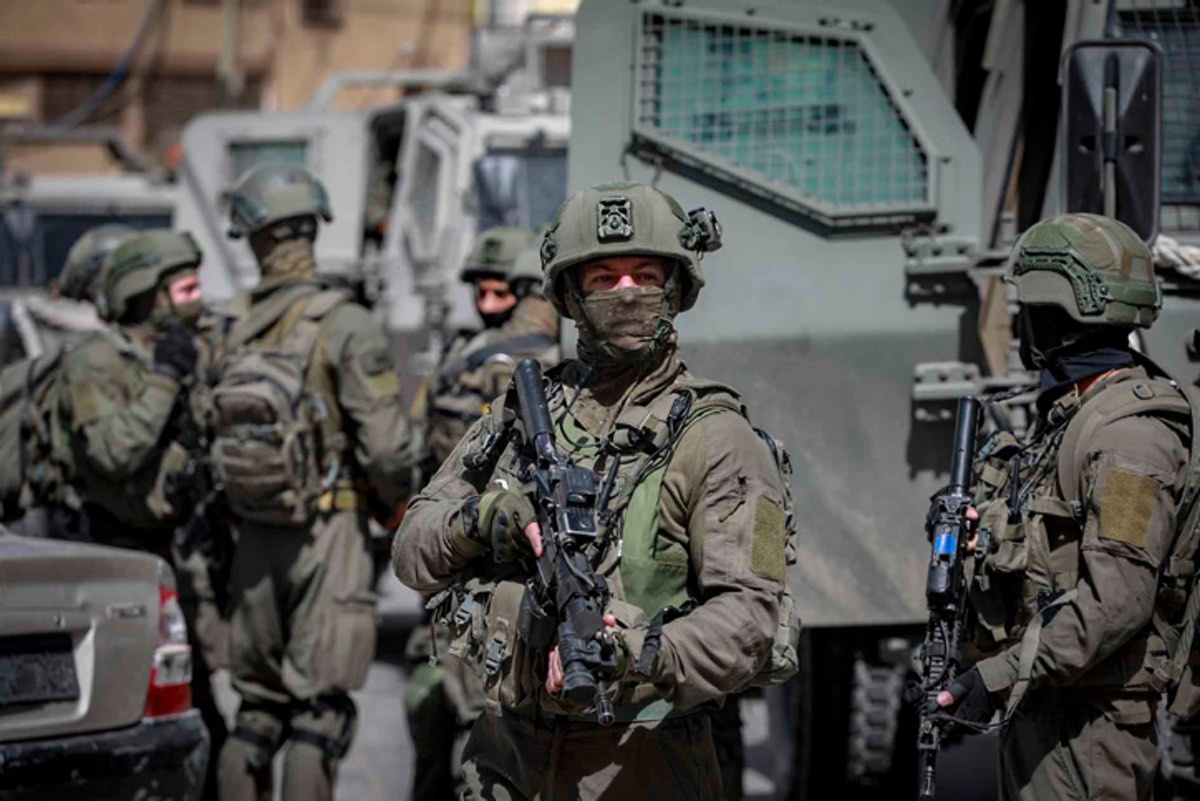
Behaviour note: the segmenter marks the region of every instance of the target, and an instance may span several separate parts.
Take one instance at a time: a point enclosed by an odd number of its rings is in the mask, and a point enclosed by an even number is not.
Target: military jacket
[[[691,377],[674,351],[652,373],[627,387],[580,388],[580,363],[566,363],[548,399],[559,426],[559,447],[600,474],[621,454],[607,548],[596,569],[608,577],[613,596],[610,606],[634,661],[640,659],[652,619],[668,605],[684,612],[661,626],[661,647],[652,663],[624,676],[616,701],[618,719],[659,719],[740,689],[756,676],[771,651],[785,577],[783,489],[770,453],[742,415],[728,409],[693,415],[660,462],[634,458],[632,450],[656,440],[671,402],[685,387],[701,394],[706,384]],[[423,592],[437,591],[457,579],[483,598],[465,623],[467,641],[458,651],[482,660],[491,711],[535,705],[556,713],[580,713],[544,692],[545,655],[528,654],[514,632],[528,566],[496,567],[484,544],[464,528],[463,504],[491,488],[519,486],[520,452],[512,442],[480,469],[470,469],[464,459],[512,422],[511,407],[498,400],[491,413],[476,423],[423,492],[411,504],[393,545],[393,568],[404,583]],[[487,664],[498,650],[503,658]]]
[[[560,361],[558,317],[549,302],[539,298],[530,297],[521,301],[510,320],[501,327],[477,332],[460,332],[450,344],[439,363],[431,387],[431,398],[427,405],[429,450],[436,464],[444,462],[473,423],[481,417],[488,401],[504,394],[516,364],[523,358],[536,358],[546,370]]]
[[[308,391],[322,396],[336,426],[344,433],[349,475],[343,476],[341,484],[358,488],[365,482],[380,500],[391,506],[402,500],[409,488],[409,471],[412,461],[410,431],[399,393],[399,379],[388,339],[380,323],[361,305],[348,301],[337,306],[323,318],[308,371]],[[270,341],[286,335],[277,323],[287,309],[325,286],[321,281],[300,279],[280,282],[239,294],[219,311],[220,321],[210,324],[221,332],[213,335],[214,380],[219,380],[220,363],[228,352],[232,334],[247,324],[267,323],[250,341]]]
[[[61,375],[57,428],[63,445],[70,450],[79,496],[83,501],[97,504],[125,525],[141,529],[170,528],[175,524],[181,511],[171,507],[169,478],[185,466],[187,454],[168,431],[181,389],[179,382],[154,372],[148,345],[140,343],[118,328],[93,334],[65,354]]]
[[[1084,456],[1079,466],[1059,456],[1072,418],[1089,412],[1088,404],[1111,387],[1127,388],[1130,393],[1178,392],[1140,367],[1121,370],[1097,382],[1081,397],[1072,393],[1058,400],[1021,444],[1003,434],[986,445],[979,471],[981,529],[992,533],[992,549],[972,578],[971,597],[981,648],[997,652],[976,664],[990,691],[1006,695],[1021,678],[1032,691],[1040,687],[1068,687],[1089,697],[1114,718],[1133,723],[1149,720],[1150,671],[1166,649],[1151,620],[1161,608],[1158,575],[1174,544],[1177,503],[1186,483],[1189,439],[1186,422],[1166,415],[1142,414],[1116,419],[1084,434],[1074,451]]]

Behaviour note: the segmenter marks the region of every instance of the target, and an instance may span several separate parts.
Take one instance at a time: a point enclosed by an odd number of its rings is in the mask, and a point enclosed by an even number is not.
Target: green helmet
[[[136,233],[135,229],[122,224],[111,223],[92,228],[77,240],[69,252],[59,277],[59,284],[62,295],[73,300],[96,302],[103,289],[103,268],[110,255],[125,240]]]
[[[542,226],[537,230],[524,248],[513,261],[505,277],[510,286],[519,297],[524,297],[530,294],[540,293],[543,275],[540,252],[542,238],[548,226]]]
[[[1072,319],[1085,324],[1149,327],[1155,320],[1161,307],[1161,298],[1155,278],[1151,251],[1135,232],[1121,221],[1094,214],[1076,213],[1056,216],[1033,225],[1021,238],[1014,249],[1006,280],[1016,286],[1019,302],[1030,305],[1051,305],[1064,309]]]
[[[269,164],[256,167],[243,174],[230,193],[230,227],[228,233],[232,239],[250,235],[269,225],[286,219],[309,216],[323,218],[327,223],[333,219],[327,194],[322,184],[309,171],[297,165]]]
[[[161,229],[142,232],[126,240],[114,251],[108,262],[102,316],[109,320],[120,320],[125,314],[131,299],[158,286],[165,277],[181,269],[198,267],[202,260],[202,253],[190,234]]]
[[[515,227],[497,226],[488,229],[480,233],[459,275],[461,282],[471,282],[481,278],[491,278],[506,279],[512,264],[522,251],[531,242],[532,234],[528,229]]]
[[[595,186],[574,194],[564,202],[542,241],[541,256],[544,273],[544,293],[563,316],[569,316],[560,279],[571,267],[593,260],[613,256],[645,255],[660,257],[679,265],[683,271],[684,284],[679,311],[686,311],[694,305],[704,282],[698,254],[719,248],[719,227],[710,213],[698,210],[699,217],[688,216],[674,198],[652,186],[638,183],[614,183]],[[701,218],[712,225],[707,230],[700,222]]]

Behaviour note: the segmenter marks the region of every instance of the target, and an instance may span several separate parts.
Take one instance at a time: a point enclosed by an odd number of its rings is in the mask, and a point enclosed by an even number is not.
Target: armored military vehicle
[[[184,129],[177,228],[192,231],[207,257],[200,273],[206,297],[218,301],[257,281],[257,268],[246,244],[226,238],[226,192],[247,168],[266,162],[300,163],[317,175],[327,188],[334,216],[315,242],[320,269],[361,287],[383,310],[388,326],[404,342],[423,339],[429,330],[468,324],[475,318],[468,291],[453,278],[479,228],[500,224],[534,227],[550,218],[565,195],[569,123],[562,54],[574,35],[570,17],[531,18],[522,29],[504,32],[480,30],[471,68],[463,73],[421,70],[335,74],[300,110],[285,112],[217,112],[199,115]],[[336,110],[341,90],[363,84],[409,91],[401,101],[363,110]]]
[[[584,0],[576,18],[569,188],[622,179],[653,182],[687,205],[714,209],[724,225],[725,248],[704,263],[708,286],[679,327],[691,368],[739,387],[755,421],[785,441],[792,455],[803,555],[791,578],[806,627],[800,676],[768,700],[778,769],[772,777],[778,797],[852,799],[875,787],[879,798],[913,797],[914,724],[901,702],[902,685],[925,618],[924,587],[928,549],[923,523],[930,495],[946,480],[952,403],[958,396],[1020,385],[1030,377],[1020,373],[1011,344],[1010,299],[998,277],[1015,234],[1059,207],[1058,77],[1062,55],[1078,40],[1127,37],[1156,43],[1164,82],[1161,231],[1192,243],[1200,234],[1200,174],[1195,143],[1200,135],[1200,17],[1192,3],[930,3],[874,0],[759,2],[755,0]],[[1199,311],[1194,271],[1164,268],[1165,313],[1141,346],[1171,370],[1191,375],[1183,345]],[[993,755],[966,756],[960,782],[942,782],[943,797],[985,798],[994,790]],[[1151,152],[1147,139],[1114,138],[1123,153]]]
[[[24,357],[33,357],[100,324],[91,306],[58,297],[52,290],[72,245],[88,230],[107,223],[120,223],[135,228],[170,227],[174,213],[175,187],[156,176],[134,173],[117,176],[47,177],[18,176],[0,186],[0,366]]]

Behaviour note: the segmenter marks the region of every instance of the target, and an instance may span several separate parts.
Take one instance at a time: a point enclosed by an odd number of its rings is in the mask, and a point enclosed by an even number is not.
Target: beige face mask
[[[578,312],[572,309],[572,314],[579,323],[580,332],[579,353],[584,360],[598,366],[644,363],[653,359],[669,340],[673,330],[674,310],[666,299],[675,295],[672,288],[646,287],[632,287],[597,291],[581,298],[568,296],[568,305],[578,305]]]
[[[256,251],[260,264],[264,283],[272,283],[289,279],[313,278],[316,274],[316,266],[314,257],[312,240],[306,237],[298,237],[275,243]]]

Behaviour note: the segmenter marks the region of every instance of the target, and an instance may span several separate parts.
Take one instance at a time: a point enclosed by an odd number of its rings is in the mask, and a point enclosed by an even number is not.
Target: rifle
[[[595,472],[574,465],[568,457],[559,453],[544,392],[540,367],[535,359],[523,359],[513,373],[527,444],[532,449],[532,461],[522,468],[521,480],[533,482],[544,551],[528,584],[518,618],[518,634],[530,649],[544,653],[556,639],[564,670],[563,693],[569,702],[581,705],[593,702],[600,725],[610,725],[615,720],[605,681],[617,668],[614,647],[604,639],[603,612],[609,598],[609,588],[603,576],[595,573],[585,549],[597,539],[595,510],[598,482]]]
[[[936,700],[939,693],[948,688],[961,668],[961,637],[967,610],[967,586],[964,568],[969,537],[966,512],[974,503],[971,493],[972,469],[976,433],[981,403],[976,397],[964,397],[959,400],[953,446],[950,484],[931,498],[932,505],[926,523],[932,546],[927,578],[926,596],[929,618],[925,640],[920,650],[923,680],[908,693],[910,700],[922,703],[918,731],[919,799],[934,798],[936,760],[947,725],[954,722],[953,716],[940,710]],[[981,558],[987,552],[987,542],[977,542],[976,559]],[[987,532],[980,532],[981,541]]]
[[[182,558],[187,559],[200,545],[211,545],[213,521],[218,515],[217,503],[222,496],[222,487],[214,478],[210,465],[209,438],[206,428],[195,419],[191,405],[191,389],[179,394],[173,414],[173,421],[178,441],[188,453],[184,469],[171,477],[172,486],[171,499],[176,509],[191,509],[174,532],[174,545]]]

